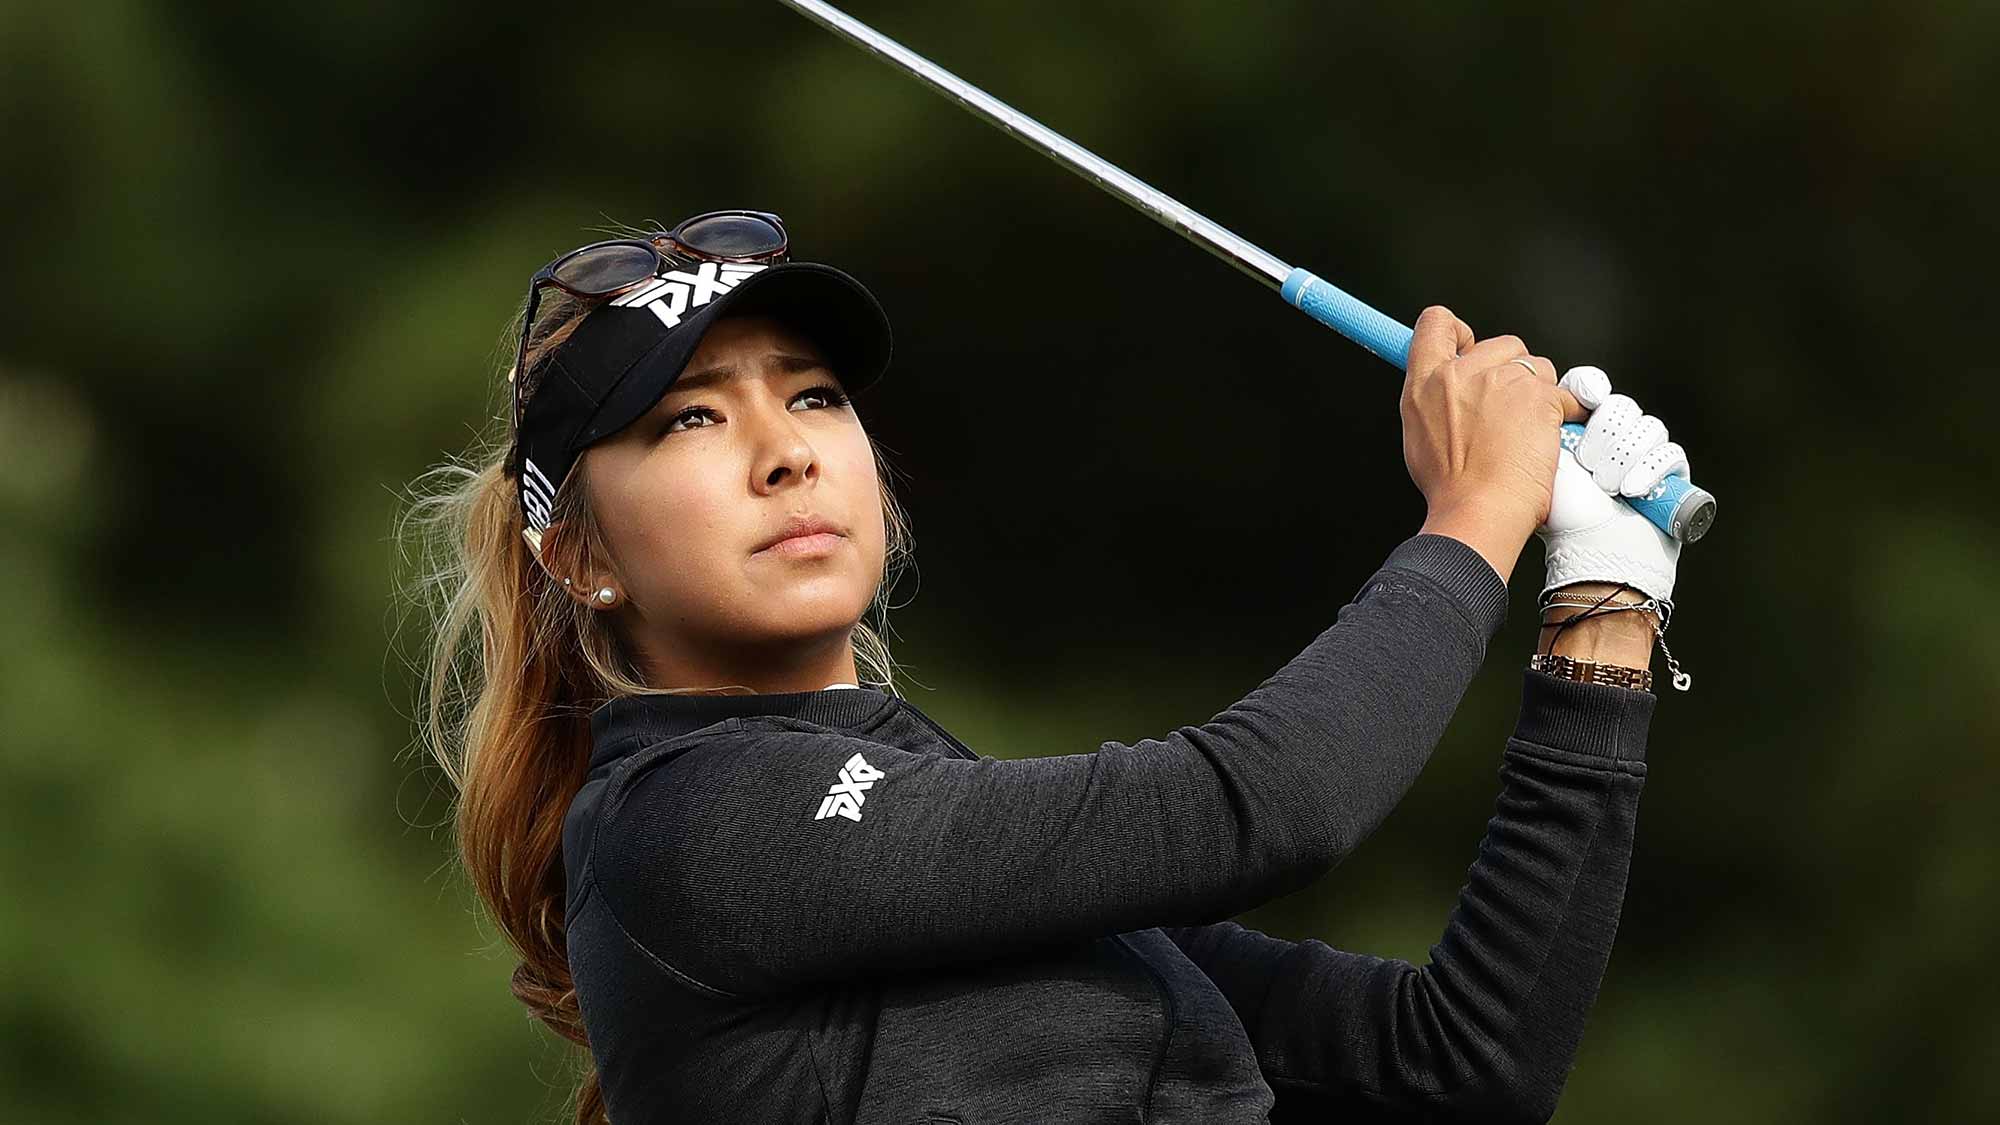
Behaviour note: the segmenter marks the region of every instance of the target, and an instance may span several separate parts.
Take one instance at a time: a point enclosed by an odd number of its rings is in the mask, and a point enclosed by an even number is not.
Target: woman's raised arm
[[[565,837],[588,852],[572,901],[597,892],[630,937],[691,984],[728,995],[749,995],[871,971],[898,972],[1165,924],[1214,922],[1311,883],[1373,831],[1422,770],[1506,613],[1505,587],[1474,550],[1451,538],[1419,533],[1399,545],[1328,628],[1268,679],[1207,722],[1131,745],[1107,741],[1094,753],[974,760],[910,751],[790,718],[743,716],[640,752],[605,787],[593,830]],[[819,815],[833,787],[866,783],[858,818]]]

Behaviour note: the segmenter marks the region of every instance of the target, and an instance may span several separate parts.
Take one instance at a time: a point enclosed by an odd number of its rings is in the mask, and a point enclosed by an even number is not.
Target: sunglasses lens
[[[786,247],[785,234],[767,220],[747,215],[717,215],[695,219],[680,230],[678,238],[683,245],[700,252],[725,257],[744,258],[773,253]]]
[[[554,277],[564,285],[581,294],[601,295],[652,276],[657,262],[654,252],[642,246],[626,244],[617,244],[590,248],[577,252],[554,268]]]

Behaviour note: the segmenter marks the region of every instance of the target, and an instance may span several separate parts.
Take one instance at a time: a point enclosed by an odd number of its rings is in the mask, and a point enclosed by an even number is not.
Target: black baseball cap
[[[849,394],[874,383],[886,371],[892,347],[890,327],[880,303],[859,280],[827,264],[787,261],[771,264],[700,261],[664,266],[653,279],[593,309],[554,353],[545,359],[534,390],[524,404],[508,471],[516,480],[528,538],[538,551],[559,487],[588,446],[623,429],[651,409],[679,377],[709,326],[725,316],[756,313],[776,317],[817,343]]]

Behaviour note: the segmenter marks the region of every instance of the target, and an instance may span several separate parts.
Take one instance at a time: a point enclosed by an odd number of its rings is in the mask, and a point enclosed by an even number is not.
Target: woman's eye
[[[806,399],[816,398],[830,406],[846,406],[849,402],[849,397],[831,384],[821,384],[802,391],[795,398],[795,402]]]
[[[673,432],[685,428],[706,428],[706,426],[698,427],[681,427],[681,423],[699,417],[706,417],[713,418],[715,412],[709,408],[697,406],[687,408],[674,415],[662,432],[666,433]]]

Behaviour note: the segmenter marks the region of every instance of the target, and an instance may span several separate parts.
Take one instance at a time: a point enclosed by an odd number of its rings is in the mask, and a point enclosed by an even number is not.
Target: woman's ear
[[[619,601],[617,585],[609,573],[584,572],[566,573],[560,568],[560,561],[573,557],[575,552],[569,550],[563,522],[550,522],[539,534],[532,529],[524,529],[523,534],[529,543],[533,557],[554,582],[563,585],[569,596],[580,604],[599,609],[607,608]],[[613,591],[613,600],[607,603],[599,596],[605,588]]]

